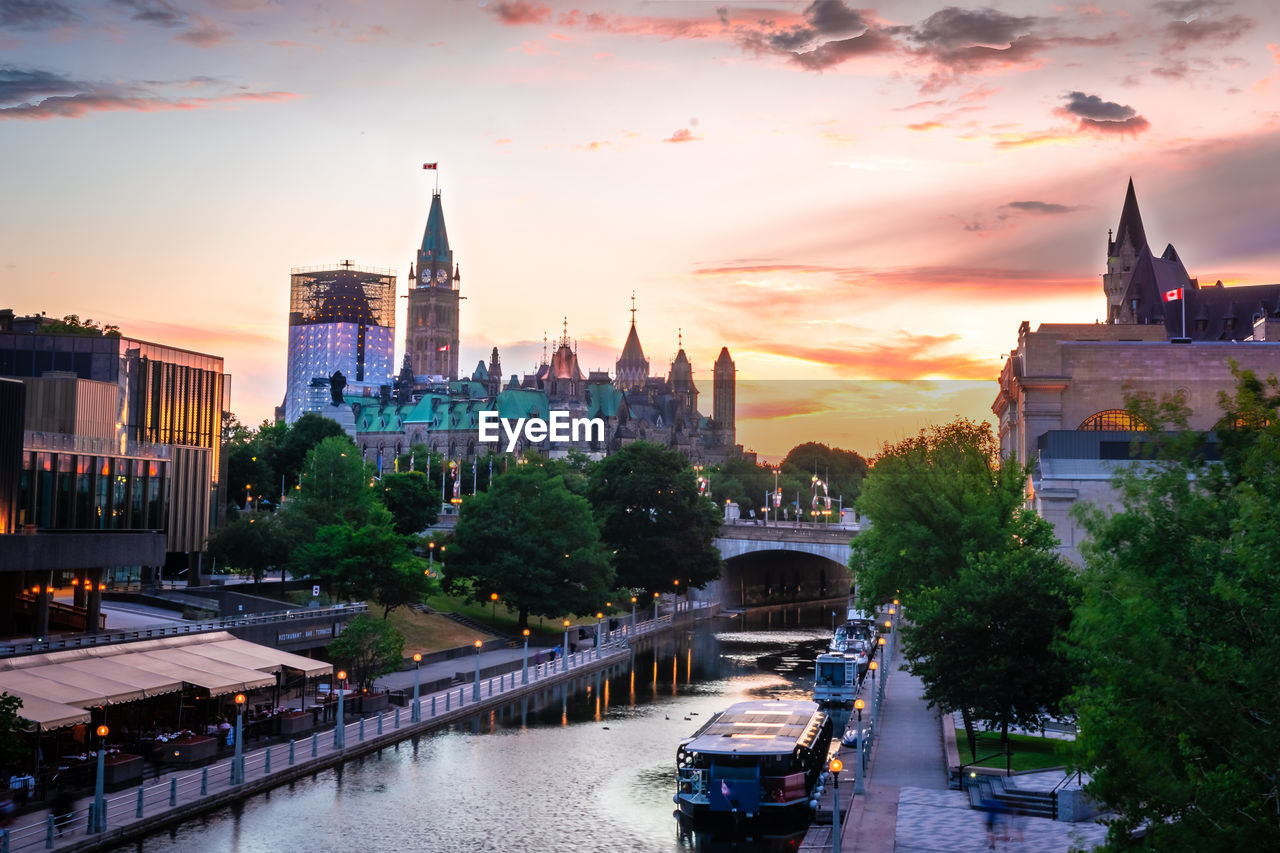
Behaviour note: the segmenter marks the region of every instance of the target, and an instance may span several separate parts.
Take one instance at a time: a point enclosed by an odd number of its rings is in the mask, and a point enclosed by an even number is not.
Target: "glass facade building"
[[[292,269],[291,279],[285,419],[289,423],[296,421],[304,412],[313,410],[308,389],[314,378],[326,379],[340,371],[346,380],[348,393],[362,394],[368,388],[376,395],[380,386],[390,384],[394,373],[395,313],[395,271],[363,268],[345,262],[335,268]]]

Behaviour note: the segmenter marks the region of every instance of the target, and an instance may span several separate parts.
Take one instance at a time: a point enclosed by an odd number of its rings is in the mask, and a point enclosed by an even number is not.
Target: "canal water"
[[[569,690],[552,689],[530,701],[513,703],[453,727],[414,739],[191,821],[175,829],[120,848],[141,853],[188,853],[193,850],[256,853],[352,851],[633,851],[661,853],[695,850],[777,851],[797,848],[800,835],[732,841],[683,830],[673,815],[676,747],[713,713],[739,700],[762,698],[809,698],[815,656],[830,637],[828,610],[810,607],[761,612],[705,623],[650,650],[635,652],[631,661],[575,682]]]

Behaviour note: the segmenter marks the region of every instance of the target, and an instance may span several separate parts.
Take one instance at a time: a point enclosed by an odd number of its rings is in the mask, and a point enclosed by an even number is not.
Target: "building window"
[[[1142,422],[1123,409],[1107,409],[1094,414],[1084,420],[1078,427],[1078,431],[1145,431],[1149,428]]]

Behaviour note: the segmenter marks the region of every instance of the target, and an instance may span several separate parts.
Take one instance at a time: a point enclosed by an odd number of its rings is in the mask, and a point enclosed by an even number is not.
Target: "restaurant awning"
[[[23,697],[22,716],[50,729],[90,721],[83,708],[133,701],[182,689],[184,684],[203,689],[216,696],[275,685],[275,673],[286,667],[311,677],[332,672],[332,665],[235,638],[225,631],[206,634],[179,636],[122,644],[75,649],[0,660],[0,691]]]
[[[15,691],[6,691],[22,699],[22,706],[18,715],[36,724],[43,729],[54,729],[91,722],[90,714],[84,709],[58,703],[36,696],[28,695]]]

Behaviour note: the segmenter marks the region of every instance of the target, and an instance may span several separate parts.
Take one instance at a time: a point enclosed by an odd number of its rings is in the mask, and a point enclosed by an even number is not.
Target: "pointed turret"
[[[1131,245],[1135,256],[1147,245],[1147,240],[1136,198],[1133,181],[1130,177],[1128,184],[1119,224],[1116,230],[1114,240],[1109,253],[1113,255],[1117,254],[1117,250],[1125,244],[1127,239]]]
[[[736,372],[734,363],[726,347],[723,347],[713,367],[713,419],[720,443],[732,447],[736,441],[735,411],[736,407]]]
[[[615,363],[617,387],[623,390],[642,389],[649,376],[649,361],[645,356],[638,338],[635,322],[635,298],[633,293],[632,301],[630,329],[620,357]]]
[[[454,277],[455,266],[449,244],[440,195],[438,191],[433,194],[432,201],[420,249],[417,253],[417,269],[419,278],[414,284],[418,287],[442,287],[448,289],[454,286],[451,281]]]

